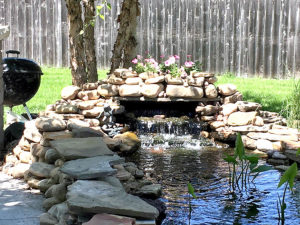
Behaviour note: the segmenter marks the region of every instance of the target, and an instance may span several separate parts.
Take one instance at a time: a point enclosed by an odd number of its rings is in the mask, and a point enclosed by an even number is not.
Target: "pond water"
[[[255,185],[251,185],[248,190],[236,195],[230,194],[228,179],[228,165],[223,161],[224,152],[230,152],[232,149],[225,147],[218,146],[211,142],[200,138],[196,136],[166,133],[162,134],[158,133],[153,134],[141,132],[139,136],[142,141],[142,148],[136,154],[132,160],[146,171],[147,176],[152,177],[154,181],[160,183],[163,187],[163,194],[161,199],[167,206],[166,217],[162,223],[163,225],[206,224],[278,224],[277,207],[277,203],[278,195],[282,196],[283,188],[277,190],[277,185],[279,181],[281,173],[276,170],[271,170],[263,173],[258,176],[255,181]],[[286,213],[286,224],[300,224],[300,183],[296,181],[295,188],[295,192],[292,194],[288,193],[286,199],[287,206]],[[197,199],[191,199],[188,193],[187,184],[189,181],[193,184],[196,193]],[[190,199],[192,211],[189,210],[189,199]],[[259,163],[266,164],[263,160]]]

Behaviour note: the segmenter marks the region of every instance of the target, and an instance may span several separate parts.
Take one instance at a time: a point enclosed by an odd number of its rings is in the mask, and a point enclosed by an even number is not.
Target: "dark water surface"
[[[236,196],[230,194],[227,176],[228,176],[228,165],[223,161],[224,152],[232,151],[232,149],[216,146],[208,141],[200,140],[187,135],[184,136],[168,134],[161,135],[157,134],[148,134],[146,135],[140,135],[143,145],[141,149],[135,156],[134,161],[147,172],[146,173],[163,186],[163,195],[161,200],[164,201],[167,207],[166,217],[162,224],[167,225],[175,225],[192,224],[196,225],[205,224],[260,224],[273,225],[278,224],[276,203],[277,204],[278,195],[282,196],[283,189],[276,189],[280,178],[280,172],[273,170],[262,173],[256,180],[255,185],[253,185],[246,191]],[[286,199],[287,204],[286,215],[286,225],[293,224],[300,224],[300,183],[296,181],[295,188],[295,192],[292,194],[288,193]],[[190,180],[196,190],[197,200],[191,199],[192,212],[189,211],[189,198],[187,186]]]

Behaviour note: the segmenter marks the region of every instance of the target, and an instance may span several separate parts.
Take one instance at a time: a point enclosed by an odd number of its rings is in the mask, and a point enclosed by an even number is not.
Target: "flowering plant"
[[[170,74],[173,77],[178,77],[182,75],[182,72],[184,72],[184,70],[178,68],[178,64],[176,62],[179,58],[178,54],[173,56],[170,56],[164,63],[160,64],[160,71],[163,72]]]
[[[137,55],[137,57],[132,60],[132,63],[135,64],[134,69],[137,73],[150,72],[152,72],[157,73],[159,70],[159,66],[155,59],[148,55],[147,58],[143,59],[143,57],[139,55]]]
[[[202,71],[202,64],[198,61],[194,61],[196,62],[191,61],[191,55],[189,55],[187,56],[188,60],[185,62],[184,69],[187,74],[190,74],[191,71],[195,71],[199,72]]]

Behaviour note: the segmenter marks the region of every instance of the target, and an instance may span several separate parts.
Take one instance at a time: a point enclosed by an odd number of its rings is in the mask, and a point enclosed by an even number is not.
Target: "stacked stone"
[[[107,97],[117,96],[126,97],[135,97],[156,98],[189,98],[200,99],[204,97],[209,98],[215,98],[218,96],[216,88],[214,84],[217,80],[213,73],[193,72],[185,78],[177,77],[173,77],[169,74],[165,75],[151,72],[146,72],[138,74],[136,72],[126,69],[116,69],[113,74],[109,75],[107,79],[103,80],[103,84],[100,85],[98,91],[102,96]]]
[[[145,179],[144,173],[133,163],[125,163],[124,159],[115,154],[112,150],[131,152],[138,149],[140,145],[140,141],[134,133],[128,132],[110,138],[100,131],[86,127],[78,127],[68,130],[68,122],[62,119],[41,117],[32,121],[26,122],[23,136],[11,154],[6,156],[6,164],[2,170],[16,178],[24,178],[30,187],[38,189],[45,194],[46,199],[42,206],[48,211],[41,216],[41,224],[77,224],[79,215],[88,216],[99,213],[109,213],[127,216],[135,218],[143,218],[152,220],[152,224],[155,224],[155,219],[159,214],[156,208],[148,204],[137,196],[156,199],[161,196],[161,186]]]
[[[70,86],[66,87],[61,91],[61,95],[62,99],[57,101],[55,104],[47,106],[45,112],[41,112],[39,116],[44,116],[63,120],[67,122],[67,126],[71,129],[75,127],[91,127],[99,131],[99,126],[105,123],[104,119],[108,119],[103,116],[104,106],[109,105],[112,110],[113,115],[122,114],[124,111],[124,107],[117,101],[112,100],[107,94],[103,93],[101,86],[101,81],[100,81],[96,83],[90,83],[84,84],[82,89],[76,86]]]
[[[229,84],[225,84],[218,86],[218,93],[221,98],[222,105],[201,105],[196,108],[196,112],[201,116],[201,120],[208,121],[212,131],[211,136],[215,139],[221,141],[234,143],[237,133],[241,133],[245,147],[252,150],[261,155],[269,158],[268,161],[274,164],[288,164],[288,159],[294,160],[297,159],[300,163],[300,158],[296,156],[296,151],[300,146],[300,134],[298,130],[286,127],[286,120],[277,113],[261,111],[262,106],[259,103],[242,101],[242,95],[237,90],[235,85]]]

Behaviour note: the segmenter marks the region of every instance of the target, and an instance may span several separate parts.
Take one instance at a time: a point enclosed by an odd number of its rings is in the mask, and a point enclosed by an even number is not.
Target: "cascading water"
[[[205,125],[204,123],[200,123],[188,117],[184,116],[182,117],[159,118],[141,117],[137,118],[136,123],[136,130],[142,142],[142,148],[149,148],[164,149],[175,148],[198,149],[202,146],[213,146],[214,144],[210,141],[199,136]]]

